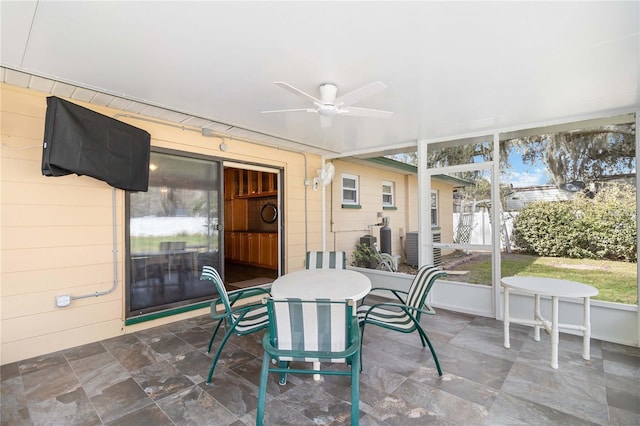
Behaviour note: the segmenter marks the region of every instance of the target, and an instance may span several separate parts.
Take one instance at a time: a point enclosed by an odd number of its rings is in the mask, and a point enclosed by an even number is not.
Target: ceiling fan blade
[[[297,96],[302,98],[313,103],[322,103],[320,100],[296,88],[285,82],[281,81],[277,81],[273,83]]]
[[[301,109],[293,109],[275,110],[261,111],[261,113],[274,113],[293,112],[306,112],[317,113],[317,110],[309,108],[303,108]]]
[[[376,81],[360,88],[356,89],[337,98],[335,100],[334,104],[338,106],[348,106],[353,104],[365,98],[374,95],[384,90],[388,87],[380,81]]]
[[[322,128],[326,128],[331,126],[333,121],[333,116],[330,116],[320,115],[321,126]]]
[[[388,118],[392,116],[394,112],[380,110],[363,108],[353,107],[348,107],[346,108],[342,108],[338,111],[340,115],[358,116],[364,117],[383,118]]]

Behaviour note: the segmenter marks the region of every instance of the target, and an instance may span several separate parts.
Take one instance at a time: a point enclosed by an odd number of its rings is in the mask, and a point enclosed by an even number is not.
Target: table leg
[[[510,317],[509,306],[509,288],[504,286],[504,316],[503,320],[504,330],[504,348],[510,348],[509,324]]]
[[[313,369],[315,370],[319,370],[320,368],[320,362],[313,362]],[[320,380],[320,374],[314,374],[313,377],[313,379],[317,381]]]
[[[583,320],[584,329],[583,334],[583,359],[588,360],[590,359],[590,338],[591,334],[590,313],[590,297],[585,297],[583,301],[584,304],[583,311],[584,309]]]
[[[534,299],[534,319],[537,323],[534,326],[534,340],[536,341],[540,341],[540,327],[539,323],[542,319],[540,311],[540,296],[539,294],[535,294]]]
[[[558,366],[558,352],[559,334],[558,311],[558,297],[553,295],[552,300],[552,323],[551,342],[552,346],[551,355],[551,367],[557,370]]]

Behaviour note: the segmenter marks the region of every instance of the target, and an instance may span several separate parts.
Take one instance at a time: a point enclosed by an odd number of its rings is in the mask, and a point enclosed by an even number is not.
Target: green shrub
[[[514,220],[513,240],[515,245],[527,252],[541,256],[604,259],[630,261],[637,261],[637,242],[635,189],[628,185],[611,185],[602,190],[592,199],[579,195],[573,201],[535,202],[525,207]]]
[[[365,243],[358,243],[355,250],[352,254],[353,260],[352,265],[357,267],[370,268],[374,268],[377,263],[375,251]]]

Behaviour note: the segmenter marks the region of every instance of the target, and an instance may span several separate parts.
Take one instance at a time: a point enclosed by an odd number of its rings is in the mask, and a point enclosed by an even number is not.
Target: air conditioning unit
[[[418,232],[406,232],[406,261],[409,266],[418,266],[418,245],[419,243]],[[442,262],[441,248],[433,248],[433,256],[434,266],[441,266]],[[433,242],[437,243],[441,242],[441,237],[440,228],[432,228]]]

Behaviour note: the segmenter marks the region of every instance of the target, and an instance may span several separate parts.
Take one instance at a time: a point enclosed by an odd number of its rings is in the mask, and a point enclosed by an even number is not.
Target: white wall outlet
[[[56,296],[56,306],[59,308],[65,307],[70,305],[71,301],[71,296],[67,295],[63,295],[61,296]]]

